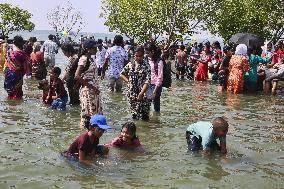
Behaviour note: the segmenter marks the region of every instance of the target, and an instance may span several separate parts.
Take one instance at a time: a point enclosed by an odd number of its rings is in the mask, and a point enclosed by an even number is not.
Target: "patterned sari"
[[[231,59],[230,60],[229,67],[229,71],[230,71],[228,80],[227,85],[227,90],[236,94],[237,93],[239,93],[243,91],[244,83],[244,73],[249,70],[250,66],[248,62],[248,60],[246,56],[240,55],[233,55]]]
[[[6,60],[6,64],[4,70],[4,78],[5,76],[4,85],[4,89],[7,91],[8,95],[8,99],[14,100],[17,99],[21,99],[23,95],[22,87],[23,83],[23,76],[25,75],[25,71],[27,62],[27,57],[24,51],[20,50],[15,50],[11,48],[7,51]]]

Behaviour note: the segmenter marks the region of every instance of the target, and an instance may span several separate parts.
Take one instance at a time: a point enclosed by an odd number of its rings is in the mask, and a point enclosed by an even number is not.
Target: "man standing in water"
[[[44,58],[45,66],[46,66],[48,70],[52,70],[54,68],[55,64],[55,54],[59,53],[58,52],[58,48],[57,44],[53,41],[54,37],[54,36],[50,34],[48,37],[48,40],[45,41],[41,48],[41,52],[45,53],[44,54]]]
[[[178,80],[180,75],[182,80],[183,78],[184,80],[184,76],[186,72],[187,60],[187,55],[185,51],[185,46],[183,45],[181,45],[179,50],[176,55],[176,68],[177,70],[176,77]]]
[[[127,52],[122,48],[123,42],[123,37],[120,35],[116,35],[114,39],[114,46],[108,49],[106,53],[104,65],[103,65],[101,78],[103,79],[105,75],[106,68],[108,67],[109,84],[109,88],[111,92],[113,92],[115,87],[116,91],[117,92],[121,92],[122,85],[122,81],[120,78],[120,74],[125,65],[127,64],[128,56]]]

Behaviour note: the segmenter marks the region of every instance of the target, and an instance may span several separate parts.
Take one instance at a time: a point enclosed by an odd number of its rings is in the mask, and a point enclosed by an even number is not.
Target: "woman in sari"
[[[243,91],[244,81],[244,73],[249,70],[249,65],[247,55],[247,47],[245,44],[241,44],[237,46],[235,54],[231,57],[229,65],[229,76],[227,84],[227,90],[236,94],[236,93],[240,93]]]
[[[8,95],[8,99],[13,100],[21,99],[23,95],[22,87],[23,83],[23,78],[26,72],[26,70],[27,62],[28,58],[26,54],[23,50],[24,41],[22,37],[20,36],[15,36],[14,39],[14,44],[12,48],[8,49],[6,57],[6,64],[4,70],[4,78],[5,76],[4,85],[4,89],[7,91]]]

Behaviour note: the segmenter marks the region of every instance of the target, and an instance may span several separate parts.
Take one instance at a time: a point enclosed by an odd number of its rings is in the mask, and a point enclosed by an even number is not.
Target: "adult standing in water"
[[[127,95],[130,105],[130,107],[133,119],[141,119],[147,121],[149,120],[150,103],[145,94],[149,86],[151,81],[149,64],[147,62],[144,58],[144,51],[143,47],[139,47],[135,49],[134,61],[130,62],[126,65],[121,73],[121,74],[120,78],[128,84],[128,88]]]
[[[160,98],[162,90],[163,75],[163,71],[164,65],[163,61],[161,57],[161,52],[159,48],[153,43],[148,43],[146,46],[146,53],[148,58],[148,62],[150,66],[151,74],[151,86],[150,86],[153,90],[153,97],[154,109],[156,113],[160,113]]]
[[[48,70],[52,70],[55,65],[55,54],[59,53],[58,52],[58,48],[57,44],[53,41],[54,37],[54,36],[50,34],[48,37],[48,40],[45,41],[41,48],[41,52],[45,53],[44,54],[44,58],[45,64]]]
[[[22,37],[20,36],[15,36],[13,42],[14,44],[12,48],[8,49],[6,58],[6,62],[4,72],[4,89],[7,91],[8,95],[8,99],[13,100],[22,99],[23,93],[22,88],[23,82],[23,78],[26,72],[28,58],[26,54],[23,50],[24,41]]]
[[[121,92],[122,86],[122,81],[120,78],[120,74],[123,68],[127,63],[128,57],[128,55],[124,48],[122,47],[123,43],[123,37],[120,35],[116,35],[114,39],[114,46],[108,49],[106,53],[105,60],[102,71],[102,75],[101,78],[103,79],[105,75],[106,68],[108,67],[109,87],[111,92],[113,92],[115,87],[116,92]]]
[[[102,113],[101,100],[99,86],[99,82],[96,64],[92,61],[91,56],[95,54],[96,54],[97,46],[96,42],[93,40],[87,39],[89,40],[84,41],[83,45],[82,54],[80,57],[78,64],[78,67],[75,74],[75,79],[81,86],[79,94],[81,103],[81,120],[80,125],[83,129],[84,128],[86,121],[86,117],[93,115],[93,114]]]
[[[64,81],[66,81],[66,84],[68,91],[70,99],[70,100],[69,104],[73,105],[77,105],[80,104],[79,95],[79,87],[75,85],[75,73],[77,69],[79,59],[77,54],[75,50],[72,45],[73,44],[67,43],[66,43],[61,46],[61,50],[62,49],[64,55],[68,58],[68,63],[65,69],[65,72],[62,79]]]
[[[98,41],[98,47],[97,52],[95,56],[95,60],[98,71],[98,76],[101,76],[102,68],[105,61],[106,50],[103,46],[102,42],[103,42],[100,38]]]

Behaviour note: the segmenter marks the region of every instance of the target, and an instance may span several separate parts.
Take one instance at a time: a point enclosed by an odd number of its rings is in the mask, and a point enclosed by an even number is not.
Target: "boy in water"
[[[219,117],[218,117],[214,119],[212,123],[210,122],[204,122],[202,121],[189,125],[186,132],[186,137],[188,146],[188,150],[193,151],[197,151],[201,149],[203,149],[204,154],[207,155],[209,154],[211,150],[220,150],[221,154],[223,154],[223,155],[227,153],[226,144],[226,135],[228,131],[228,123],[223,118]],[[220,145],[216,142],[217,137],[220,141]]]
[[[68,95],[66,90],[62,81],[59,77],[61,73],[61,69],[58,67],[54,67],[50,73],[50,86],[48,95],[46,99],[46,104],[51,99],[53,100],[51,104],[51,108],[53,109],[64,110],[66,109],[66,104],[68,100]]]

